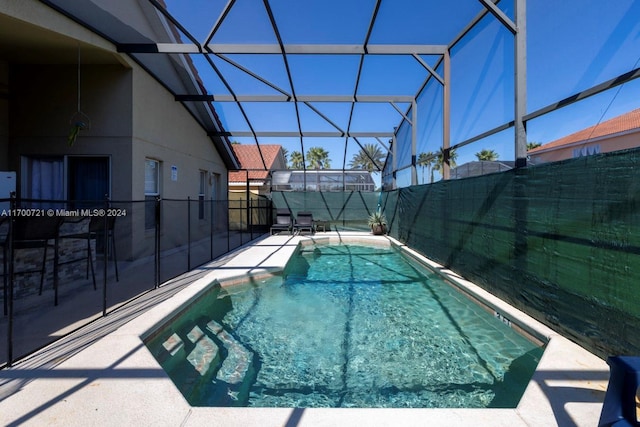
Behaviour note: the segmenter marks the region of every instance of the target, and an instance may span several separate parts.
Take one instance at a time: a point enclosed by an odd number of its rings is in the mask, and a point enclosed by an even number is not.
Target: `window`
[[[145,162],[145,195],[153,196],[157,196],[160,194],[159,189],[159,180],[160,162],[156,160],[146,159]]]
[[[585,146],[575,149],[573,149],[573,156],[574,158],[593,155],[598,154],[602,151],[601,150],[600,144],[594,144],[596,145]]]
[[[200,175],[199,184],[198,205],[199,203],[198,210],[198,219],[205,219],[205,201],[206,183],[206,179],[208,174],[207,171],[200,170]]]
[[[72,209],[96,206],[101,206],[105,196],[110,194],[110,158],[106,156],[86,156],[38,157],[22,156],[21,193],[23,199],[40,199],[45,201],[31,203],[30,207],[47,208],[61,208],[65,207]],[[67,200],[68,204],[64,202],[53,202]]]
[[[63,207],[51,201],[65,199],[64,183],[65,181],[64,166],[64,157],[23,157],[22,164],[22,197],[26,199],[41,199],[45,202],[33,202],[30,207],[35,208],[58,208]]]
[[[145,178],[144,185],[145,199],[145,229],[154,229],[156,225],[155,206],[155,200],[160,194],[160,162],[152,159],[145,159]]]

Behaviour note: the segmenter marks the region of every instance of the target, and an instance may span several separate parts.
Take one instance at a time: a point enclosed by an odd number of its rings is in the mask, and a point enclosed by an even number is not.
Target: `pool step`
[[[183,363],[184,367],[188,366],[192,369],[182,369],[178,372],[179,378],[179,387],[181,391],[190,403],[197,402],[201,400],[203,393],[207,393],[208,384],[210,384],[214,374],[221,363],[221,356],[219,348],[213,340],[203,331],[197,326],[195,326],[186,333],[187,347],[191,347],[191,351],[187,354],[185,359],[189,363]]]
[[[191,352],[187,355],[187,359],[200,375],[203,376],[211,369],[212,365],[215,367],[219,364],[219,351],[218,347],[213,340],[206,335],[197,325],[192,330],[187,333],[187,338],[194,346]]]
[[[219,401],[221,400],[231,405],[235,402],[245,402],[248,397],[249,389],[255,375],[252,362],[253,358],[253,353],[247,349],[241,344],[216,321],[212,320],[206,324],[206,329],[220,341],[227,351],[227,355],[216,375],[216,381],[221,392],[216,395],[215,400]],[[226,390],[222,386],[226,383]]]
[[[157,354],[153,354],[166,371],[170,373],[172,371],[177,368],[186,357],[187,351],[185,343],[178,334],[174,332],[162,342],[162,347],[158,347]]]
[[[174,362],[186,356],[185,349],[185,344],[178,334],[174,332],[174,333],[167,338],[162,342],[162,348],[166,351],[158,351],[156,358],[163,366],[168,364],[172,365],[176,363]]]
[[[222,355],[218,346],[212,338],[198,326],[196,325],[186,327],[174,332],[162,341],[162,345],[157,347],[158,351],[154,355],[182,393],[189,402],[198,402],[206,388],[221,365],[221,359]]]
[[[162,345],[166,349],[170,356],[175,356],[180,350],[184,348],[184,343],[176,333],[173,333],[170,337],[165,340]]]
[[[216,321],[207,319],[202,319],[173,333],[163,341],[157,358],[190,403],[206,404],[210,406],[242,406],[247,402],[251,385],[255,379],[256,374],[253,364],[253,353],[239,342]]]

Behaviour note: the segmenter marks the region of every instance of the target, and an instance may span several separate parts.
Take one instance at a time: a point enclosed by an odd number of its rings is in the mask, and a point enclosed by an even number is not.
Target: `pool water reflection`
[[[147,342],[148,347],[190,403],[195,406],[314,407],[427,407],[440,408],[515,407],[523,393],[543,352],[543,347],[530,341],[447,283],[438,275],[409,261],[395,249],[354,245],[324,245],[302,246],[288,264],[282,276],[226,287],[217,287],[156,333]]]

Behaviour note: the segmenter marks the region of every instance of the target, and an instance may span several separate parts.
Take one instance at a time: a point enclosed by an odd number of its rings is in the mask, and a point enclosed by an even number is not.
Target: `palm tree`
[[[308,163],[308,167],[312,169],[329,169],[330,167],[329,153],[321,147],[311,147],[308,151],[306,157]]]
[[[376,144],[365,144],[356,155],[355,154],[349,164],[350,169],[361,169],[370,172],[378,171],[382,169],[382,165],[385,155]]]
[[[474,154],[475,155],[479,161],[494,161],[498,159],[499,157],[498,153],[491,149],[484,149],[479,152]]]
[[[436,155],[436,161],[434,167],[433,165],[433,170],[440,171],[444,169],[445,150],[441,147],[439,151]],[[457,158],[457,154],[454,149],[449,149],[449,167],[454,169],[457,165],[456,160]]]
[[[291,154],[291,164],[290,168],[293,169],[304,169],[304,162],[303,157],[301,152],[297,151],[293,151]]]
[[[423,152],[419,154],[417,161],[417,165],[421,167],[422,171],[422,183],[425,184],[424,177],[424,173],[425,167],[430,173],[430,181],[432,184],[434,179],[433,172],[433,166],[436,160],[436,154],[430,151],[428,152]]]
[[[535,142],[528,142],[527,145],[527,151],[531,150],[538,147],[542,145],[541,143]]]

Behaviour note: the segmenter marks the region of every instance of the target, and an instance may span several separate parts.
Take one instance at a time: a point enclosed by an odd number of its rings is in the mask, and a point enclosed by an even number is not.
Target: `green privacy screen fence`
[[[329,221],[332,230],[369,230],[367,223],[368,216],[376,210],[380,197],[380,192],[367,192],[353,191],[351,192],[272,192],[272,199],[274,208],[289,208],[294,217],[301,211],[308,211],[312,212],[314,220]]]
[[[390,234],[428,257],[450,268],[573,339],[600,356],[640,353],[640,220],[640,149],[586,157],[473,178],[440,182],[435,184],[405,188],[382,194],[382,204],[389,221]]]

